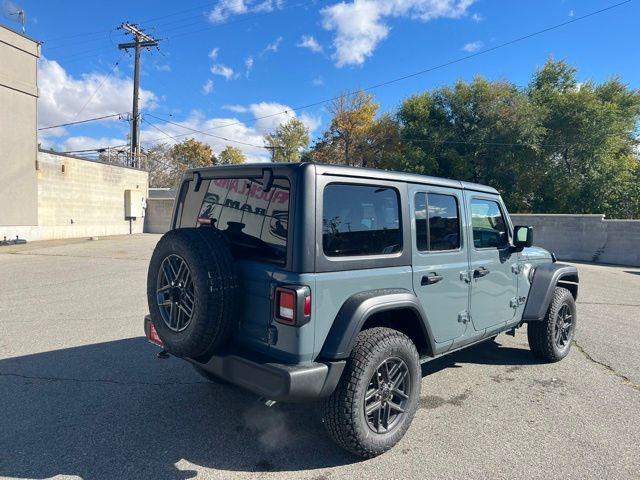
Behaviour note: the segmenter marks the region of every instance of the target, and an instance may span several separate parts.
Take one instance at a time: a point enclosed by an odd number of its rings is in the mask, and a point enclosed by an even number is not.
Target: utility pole
[[[134,37],[134,42],[119,44],[118,47],[121,50],[127,50],[133,48],[135,52],[134,71],[133,100],[131,127],[131,166],[135,166],[140,155],[139,146],[139,131],[140,125],[139,102],[140,62],[140,52],[141,48],[149,48],[158,46],[158,41],[146,33],[135,24],[123,23],[118,28],[126,31]]]

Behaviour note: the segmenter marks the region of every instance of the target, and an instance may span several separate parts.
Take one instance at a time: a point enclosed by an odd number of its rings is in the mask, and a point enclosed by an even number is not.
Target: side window
[[[460,232],[460,220],[458,204],[456,196],[432,193],[417,193],[415,199],[416,239],[416,244],[419,251],[439,251],[454,250],[460,248],[461,243]]]
[[[501,248],[508,245],[508,232],[507,225],[503,217],[498,203],[494,201],[482,199],[472,199],[471,204],[472,223],[474,244],[475,248]]]
[[[323,197],[323,251],[329,257],[393,254],[402,250],[402,235],[400,223],[399,197],[397,191],[392,188],[350,184],[330,184],[325,187]]]

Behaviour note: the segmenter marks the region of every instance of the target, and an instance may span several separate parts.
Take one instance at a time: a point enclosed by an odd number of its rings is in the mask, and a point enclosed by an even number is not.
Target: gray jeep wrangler
[[[391,448],[406,432],[416,411],[421,391],[421,364],[528,324],[528,341],[533,354],[544,361],[556,362],[568,354],[576,326],[577,269],[556,262],[553,254],[532,246],[532,227],[513,226],[499,193],[488,186],[412,174],[305,163],[301,164],[254,164],[193,169],[184,175],[174,209],[170,230],[159,240],[150,262],[147,287],[150,315],[145,318],[145,335],[167,353],[187,360],[207,379],[228,381],[271,401],[323,401],[323,421],[331,437],[342,447],[362,457],[373,457]]]

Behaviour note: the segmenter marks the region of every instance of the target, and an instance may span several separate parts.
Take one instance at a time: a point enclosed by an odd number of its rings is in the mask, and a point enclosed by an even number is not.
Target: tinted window
[[[477,248],[502,248],[508,244],[508,236],[506,223],[502,215],[498,203],[494,201],[479,199],[472,199],[471,206],[474,246]]]
[[[240,258],[251,258],[285,264],[287,243],[290,183],[285,179],[276,179],[271,189],[265,192],[259,179],[215,179],[210,182],[199,213],[199,217],[211,219],[213,226],[225,234],[233,253]]]
[[[454,250],[460,248],[460,227],[458,206],[456,197],[449,195],[430,193],[418,193],[415,198],[416,242],[419,251],[433,251]]]
[[[398,194],[392,188],[339,184],[331,184],[324,189],[323,204],[323,250],[327,256],[354,256],[388,254],[399,252],[402,247]]]

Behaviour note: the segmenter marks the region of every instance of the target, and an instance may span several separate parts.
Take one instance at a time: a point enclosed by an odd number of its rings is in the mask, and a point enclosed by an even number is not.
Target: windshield
[[[198,223],[203,224],[210,220],[213,227],[221,231],[228,241],[234,255],[238,258],[248,258],[284,264],[286,260],[289,208],[290,184],[287,179],[275,179],[269,191],[264,191],[261,179],[250,178],[242,179],[228,179],[220,178],[211,180],[200,209]]]

